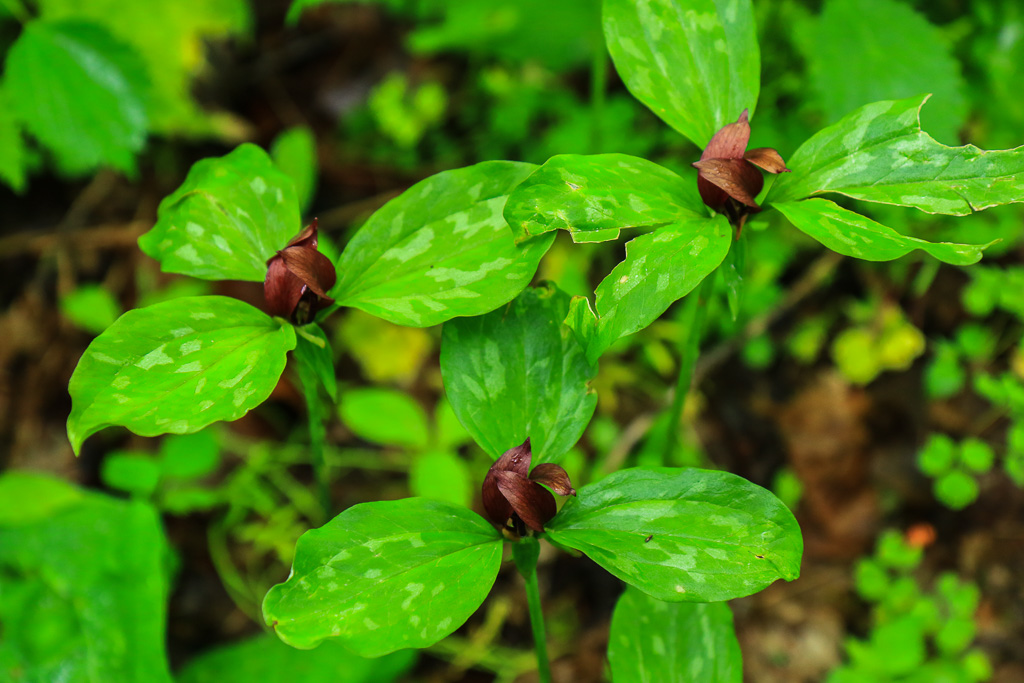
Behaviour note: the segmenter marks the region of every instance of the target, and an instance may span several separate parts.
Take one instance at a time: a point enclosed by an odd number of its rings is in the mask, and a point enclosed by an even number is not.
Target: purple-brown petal
[[[512,514],[513,510],[511,505],[499,489],[497,479],[498,471],[492,466],[485,478],[481,493],[483,505],[488,518],[495,526],[504,527]]]
[[[701,155],[701,161],[709,159],[742,159],[750,137],[751,131],[748,119],[748,110],[744,109],[737,122],[725,125],[711,139]]]
[[[550,520],[557,513],[557,507],[553,495],[540,485],[524,476],[512,471],[495,471],[495,481],[498,489],[511,506],[513,510],[528,527],[538,532],[542,532],[544,523]]]
[[[790,172],[780,154],[774,148],[757,148],[746,151],[743,157],[763,170],[770,173],[776,174],[784,172]]]
[[[738,201],[755,209],[760,209],[755,200],[756,195],[762,190],[764,181],[760,171],[752,164],[744,159],[709,159],[693,163],[699,171],[699,179],[702,178],[716,186]]]
[[[515,472],[525,478],[529,473],[532,454],[529,437],[522,444],[506,451],[490,468],[492,471],[499,470]]]
[[[565,470],[559,465],[551,463],[543,463],[536,466],[531,473],[529,478],[534,481],[545,485],[551,489],[557,494],[563,496],[576,495],[576,491],[573,487],[569,477]]]
[[[270,259],[264,285],[264,292],[268,313],[273,316],[290,318],[298,303],[303,293],[304,283],[288,269],[283,258],[279,255]]]
[[[297,246],[310,247],[317,250],[318,244],[318,218],[313,218],[311,224],[307,226],[296,236],[290,240],[286,246],[289,247]]]
[[[333,264],[329,259],[314,248],[303,246],[291,246],[280,252],[278,252],[290,272],[296,276],[315,293],[322,298],[328,298],[326,292],[336,283],[336,272]]]

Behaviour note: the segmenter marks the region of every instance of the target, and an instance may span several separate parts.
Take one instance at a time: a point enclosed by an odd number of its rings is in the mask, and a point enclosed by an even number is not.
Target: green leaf
[[[688,294],[721,264],[730,247],[733,232],[725,216],[719,215],[712,218],[683,219],[636,238],[626,245],[626,257],[596,288],[596,313],[591,310],[588,300],[581,297],[575,299],[566,322],[574,331],[592,363],[616,340],[639,331],[659,317],[672,303]]]
[[[160,463],[147,453],[116,452],[107,456],[102,463],[101,477],[105,485],[142,497],[147,498],[153,494],[157,488],[161,472]]]
[[[247,142],[223,157],[203,159],[192,166],[184,184],[160,202],[157,225],[138,239],[143,252],[161,262],[162,270],[210,280],[239,280],[263,282],[267,269],[266,262],[301,230],[299,208],[292,180],[276,167],[264,151]]]
[[[425,411],[415,399],[400,391],[380,388],[363,388],[345,392],[339,406],[339,414],[344,424],[354,433],[361,438],[374,443],[418,449],[426,448],[429,441],[429,428]]]
[[[953,141],[964,121],[967,110],[959,64],[950,53],[947,41],[940,31],[908,5],[892,0],[828,0],[824,4],[820,18],[803,33],[804,39],[798,41],[809,67],[811,85],[828,122],[836,121],[859,106],[880,100],[894,99],[927,92],[934,93],[935,105],[925,112],[926,123],[931,119],[930,131],[939,139]]]
[[[928,213],[964,215],[990,207],[1024,200],[1024,148],[999,151],[984,151],[972,145],[949,147],[938,143],[920,128],[920,109],[927,100],[926,96],[901,100],[876,102],[862,107],[814,135],[800,147],[787,164],[793,172],[779,175],[765,200],[773,205],[823,193],[832,192],[867,201],[917,208]]]
[[[815,198],[796,202],[774,203],[773,207],[779,210],[797,228],[833,251],[843,255],[870,261],[887,261],[899,258],[916,249],[924,251],[942,262],[960,266],[974,264],[982,258],[982,252],[988,245],[969,245],[949,243],[934,243],[903,235],[862,215],[843,208],[828,199]]]
[[[177,299],[127,313],[90,344],[72,375],[69,388],[73,404],[68,423],[68,435],[76,455],[86,437],[108,426],[121,425],[142,436],[195,432],[216,421],[237,419],[268,398],[284,369],[287,351],[295,346],[294,327],[261,312],[246,303],[225,297],[216,296]]]
[[[992,468],[995,459],[995,455],[991,447],[987,443],[976,438],[972,437],[963,440],[961,443],[960,459],[964,466],[971,471],[981,474],[988,472]]]
[[[430,326],[458,316],[485,314],[515,297],[529,282],[555,235],[538,238],[517,246],[501,213],[508,194],[537,167],[530,164],[504,161],[488,161],[465,168],[442,172],[423,180],[373,214],[346,247],[337,265],[339,282],[333,291],[339,304],[359,308],[391,322],[418,327]]]
[[[244,33],[251,22],[248,4],[243,0],[220,0],[198,3],[179,2],[129,3],[117,0],[36,0],[43,19],[85,20],[102,25],[121,41],[133,48],[144,62],[148,76],[145,83],[152,129],[161,133],[180,132],[195,135],[209,135],[212,131],[226,137],[238,137],[225,130],[210,130],[217,128],[198,107],[192,96],[192,78],[206,66],[207,43],[212,39]]]
[[[10,98],[6,92],[6,88],[0,87],[0,181],[4,182],[18,194],[25,189],[27,180],[26,157],[26,151],[20,123],[10,104]]]
[[[933,434],[918,454],[917,462],[921,471],[931,477],[938,477],[951,469],[954,465],[956,458],[956,445],[949,437],[941,434]]]
[[[950,508],[957,510],[963,509],[975,501],[979,494],[979,485],[972,475],[961,470],[953,470],[946,473],[936,480],[934,484],[934,493],[939,500]]]
[[[641,683],[742,683],[742,655],[734,630],[732,612],[726,603],[671,603],[657,600],[631,587],[620,597],[613,613],[608,648],[608,656],[613,680]]]
[[[569,230],[574,240],[599,241],[616,239],[621,228],[662,225],[683,217],[706,214],[697,190],[696,176],[686,180],[669,170],[650,161],[621,154],[559,155],[551,158],[513,191],[504,209],[504,217],[515,233],[524,239],[558,229]]]
[[[735,475],[725,472],[696,469],[635,468],[622,470],[581,489],[546,526],[546,534],[555,542],[581,551],[616,576],[659,600],[705,602],[726,600],[753,594],[780,578],[793,581],[799,574],[803,543],[799,526],[789,509],[770,492]]]
[[[390,683],[408,671],[416,661],[416,651],[405,650],[377,659],[365,659],[352,654],[338,644],[327,642],[311,651],[299,650],[288,646],[272,635],[267,634],[208,651],[188,663],[177,677],[177,683],[250,683],[254,681],[287,681],[294,683]]]
[[[604,0],[603,19],[606,42],[617,70],[630,92],[667,123],[702,149],[718,129],[738,118],[744,109],[754,110],[760,84],[760,57],[754,22],[754,12],[750,0]]]
[[[54,516],[61,510],[80,501],[83,495],[81,490],[67,482],[31,472],[11,470],[0,476],[0,527],[11,527],[42,522]]]
[[[598,396],[588,385],[597,375],[596,365],[588,362],[572,331],[563,324],[569,309],[570,297],[549,283],[534,289],[528,288],[509,305],[484,316],[454,319],[445,324],[442,335],[441,368],[446,394],[459,420],[484,450],[494,458],[530,437],[534,464],[556,461],[578,442],[595,409]]]
[[[220,450],[216,429],[210,428],[191,434],[171,435],[164,438],[160,446],[161,468],[161,475],[178,479],[193,479],[205,476],[216,469],[220,461]]]
[[[270,149],[275,165],[293,180],[299,206],[302,211],[308,209],[316,188],[318,167],[316,141],[311,129],[303,126],[288,129],[276,137]]]
[[[28,22],[6,56],[5,87],[12,108],[27,131],[53,152],[60,168],[69,174],[83,175],[105,164],[129,173],[135,170],[135,156],[145,146],[148,124],[144,100],[147,78],[143,64],[133,50],[117,40],[102,26],[88,22],[36,20]]]
[[[17,508],[29,493],[64,503],[51,509],[49,516],[13,526],[0,522],[0,622],[5,627],[0,643],[0,677],[5,680],[82,682],[167,683],[171,681],[165,649],[166,606],[170,591],[167,563],[169,552],[158,513],[148,504],[124,501],[89,492],[79,492],[73,501],[66,498],[67,483],[19,474],[0,476],[0,491],[16,491],[15,497],[0,496],[0,521],[21,515]],[[16,493],[24,482],[30,482],[26,490]]]
[[[465,507],[471,506],[473,495],[469,469],[465,461],[452,453],[444,452],[430,452],[417,456],[413,461],[410,471],[410,489],[413,495],[445,501]]]
[[[332,348],[322,328],[314,323],[296,328],[297,342],[294,353],[298,361],[305,364],[316,376],[333,402],[337,402],[337,379],[333,362]]]
[[[77,288],[65,296],[61,297],[60,304],[61,312],[76,325],[90,332],[97,334],[101,332],[112,324],[122,312],[122,308],[110,291],[101,285],[93,284],[87,284]]]
[[[430,646],[459,628],[484,600],[498,573],[502,550],[501,535],[481,517],[461,506],[421,498],[365,503],[351,507],[324,526],[305,533],[297,542],[294,566],[288,582],[272,587],[263,602],[264,619],[288,645],[309,649],[328,638],[338,638],[345,647],[360,656],[376,657],[405,648]]]

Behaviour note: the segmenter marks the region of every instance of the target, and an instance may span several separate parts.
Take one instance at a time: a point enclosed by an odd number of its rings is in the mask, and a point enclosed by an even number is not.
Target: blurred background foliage
[[[0,469],[0,608],[0,677],[5,680],[218,681],[284,677],[297,681],[514,680],[532,667],[527,616],[513,573],[503,574],[493,596],[460,632],[420,656],[404,652],[370,663],[329,647],[300,653],[261,633],[260,603],[267,587],[285,577],[297,536],[325,521],[312,491],[298,381],[288,373],[266,406],[237,422],[192,435],[149,440],[111,429],[89,441],[76,461],[64,436],[68,377],[88,341],[129,308],[215,290],[210,283],[162,275],[134,244],[193,162],[248,140],[262,144],[295,183],[307,218],[320,217],[323,251],[333,256],[370,213],[410,184],[439,170],[499,157],[540,163],[553,154],[618,152],[647,157],[685,174],[700,153],[627,94],[603,48],[598,0],[207,1],[0,0]],[[1024,369],[1024,216],[1019,206],[1002,207],[959,220],[875,204],[859,208],[906,234],[974,244],[1000,239],[978,266],[957,270],[915,254],[890,264],[854,263],[824,252],[775,218],[748,222],[740,294],[719,277],[684,424],[670,425],[665,411],[683,337],[677,310],[614,347],[600,362],[597,417],[564,463],[577,486],[634,463],[727,468],[776,491],[798,513],[808,546],[802,579],[732,604],[750,681],[1024,681]],[[782,0],[756,3],[763,77],[750,146],[773,146],[787,158],[811,134],[863,103],[933,93],[922,114],[923,127],[941,143],[996,149],[1024,144],[1024,6],[1015,0]],[[328,425],[332,493],[338,510],[362,501],[426,494],[474,506],[490,459],[470,441],[443,396],[437,361],[440,329],[401,328],[353,309],[328,321],[341,396]],[[608,622],[620,586],[580,558],[543,556],[543,577],[556,675],[573,681],[604,681]],[[624,241],[575,246],[561,234],[537,274],[573,295],[588,295],[622,255]],[[223,283],[215,291],[259,303],[261,291],[243,283]],[[673,453],[664,454],[668,429],[684,430]]]

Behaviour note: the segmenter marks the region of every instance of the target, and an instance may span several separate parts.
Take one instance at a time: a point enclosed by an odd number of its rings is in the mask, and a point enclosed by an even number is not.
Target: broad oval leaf
[[[695,175],[688,181],[671,171],[647,160],[622,154],[600,154],[596,155],[559,155],[551,158],[513,191],[505,207],[504,216],[514,232],[527,238],[558,229],[568,230],[576,241],[578,236],[594,242],[593,233],[600,233],[603,240],[617,239],[620,228],[662,225],[683,216],[704,215],[705,211],[698,192]]]
[[[661,315],[672,303],[685,296],[721,264],[729,250],[733,231],[723,214],[712,217],[698,217],[682,219],[634,239],[626,244],[626,256],[596,288],[596,312],[591,309],[588,301],[581,297],[575,300],[567,322],[585,349],[589,362],[595,362],[608,347],[618,339],[643,329]]]
[[[608,655],[613,681],[617,683],[742,683],[742,653],[734,630],[732,613],[727,603],[702,603],[668,602],[657,600],[629,586],[617,602],[612,618],[608,647]]]
[[[736,120],[745,108],[753,115],[760,84],[760,57],[754,21],[754,12],[750,0],[603,0],[603,22],[606,42],[617,70],[630,92],[667,123],[702,149],[719,128]]]
[[[308,126],[299,126],[285,130],[275,138],[270,151],[275,164],[292,179],[300,208],[304,211],[308,209],[315,193],[317,182],[318,161],[315,135]]]
[[[11,47],[5,66],[5,91],[24,128],[52,151],[60,168],[69,173],[82,174],[107,164],[121,171],[134,172],[135,156],[144,147],[148,129],[148,121],[144,100],[147,89],[147,75],[141,59],[132,49],[115,39],[104,27],[94,23],[75,20],[34,20],[25,24],[23,32]]]
[[[597,375],[597,366],[589,362],[571,330],[563,324],[569,309],[570,297],[549,283],[537,288],[528,288],[509,305],[484,316],[454,319],[445,324],[442,337],[441,368],[446,394],[456,415],[480,446],[494,458],[530,437],[534,463],[558,461],[579,439],[590,420],[596,407],[597,395],[588,385]]]
[[[793,581],[799,574],[803,543],[799,526],[789,509],[769,491],[727,472],[685,468],[635,468],[620,471],[580,490],[545,527],[549,537],[557,543],[580,550],[617,577],[659,600],[705,602],[726,600],[753,594],[780,578]]]
[[[878,102],[864,106],[814,135],[802,145],[787,163],[792,171],[777,178],[766,199],[771,204],[793,201],[814,195],[832,192],[867,201],[912,207],[928,213],[965,215],[994,206],[1024,201],[1024,146],[1011,150],[985,151],[974,146],[948,147],[937,142],[920,128],[920,110],[928,96],[902,100]]]
[[[156,225],[137,240],[142,251],[160,262],[162,270],[210,280],[239,280],[261,282],[265,279],[268,260],[301,230],[299,208],[292,180],[274,165],[269,156],[259,147],[245,142],[224,157],[203,159],[192,166],[184,183],[160,203]]]
[[[41,681],[151,683],[171,683],[165,644],[166,612],[170,589],[167,559],[171,551],[164,535],[159,514],[151,505],[76,489],[70,498],[67,482],[12,471],[0,477],[0,491],[7,495],[0,496],[0,584],[4,596],[0,603],[0,622],[5,627],[0,643],[0,678],[6,681]],[[37,496],[47,502],[45,515],[24,516],[21,504]],[[36,513],[43,510],[30,502]]]
[[[378,659],[367,659],[356,656],[337,644],[328,642],[311,651],[289,647],[271,634],[265,634],[205,652],[189,662],[177,676],[177,683],[251,683],[255,681],[286,681],[294,683],[391,683],[407,673],[415,663],[417,652],[407,649]]]
[[[967,113],[963,79],[958,62],[950,52],[950,42],[939,27],[932,24],[909,5],[898,0],[826,0],[819,18],[801,31],[794,42],[800,47],[808,66],[810,84],[828,122],[835,122],[859,106],[873,102],[927,92],[934,93],[935,104],[925,112],[925,124],[938,139],[954,141]]]
[[[267,399],[284,369],[287,352],[296,345],[294,328],[280,319],[273,319],[248,304],[225,296],[180,298],[127,312],[90,344],[72,375],[69,388],[73,406],[66,428],[76,455],[86,437],[108,426],[119,425],[143,436],[195,432],[214,422],[235,420]]]
[[[430,437],[430,430],[426,414],[421,405],[410,395],[394,389],[367,387],[344,392],[339,407],[339,415],[343,423],[359,437],[371,442],[384,445],[404,447],[419,450],[427,447]]]
[[[329,638],[336,638],[351,651],[367,658],[380,656],[400,649],[430,646],[458,629],[482,603],[495,580],[501,561],[502,543],[500,534],[481,517],[459,505],[421,498],[365,503],[349,508],[322,527],[307,532],[297,541],[294,565],[288,581],[270,588],[263,605],[264,618],[284,642],[306,650]]]
[[[337,265],[338,283],[332,292],[339,304],[355,307],[392,322],[417,327],[427,327],[458,316],[483,315],[513,298],[529,283],[555,235],[549,235],[516,245],[501,213],[509,193],[537,167],[531,164],[505,161],[488,161],[468,167],[439,173],[421,181],[374,213],[347,245]]]
[[[962,266],[974,264],[982,258],[982,252],[988,245],[970,245],[950,243],[933,243],[920,239],[901,235],[894,230],[855,212],[845,209],[826,199],[815,198],[796,202],[777,203],[773,205],[797,228],[828,248],[843,255],[870,261],[886,261],[899,258],[916,249],[921,249],[937,259],[953,265]]]

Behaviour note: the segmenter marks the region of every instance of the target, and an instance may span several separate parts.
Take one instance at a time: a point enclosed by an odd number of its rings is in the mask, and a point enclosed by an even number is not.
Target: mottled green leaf
[[[0,492],[15,491],[14,497],[0,496],[0,520],[11,519],[26,496],[16,493],[27,482],[26,492],[63,504],[51,508],[50,515],[11,526],[0,522],[0,621],[4,631],[0,641],[0,680],[81,683],[113,681],[128,683],[171,683],[165,648],[166,606],[170,591],[167,560],[170,553],[157,512],[147,504],[125,501],[90,492],[80,492],[73,501],[67,497],[65,482],[12,473],[0,477]]]
[[[944,262],[960,266],[974,264],[982,258],[982,252],[988,245],[968,245],[949,243],[933,243],[920,239],[905,236],[860,214],[847,210],[827,199],[815,198],[802,201],[772,204],[797,228],[833,251],[848,256],[870,261],[886,261],[899,258],[918,248]]]
[[[294,353],[298,361],[305,364],[318,379],[332,401],[337,401],[337,379],[333,362],[333,353],[330,343],[321,327],[314,323],[297,328],[297,342]]]
[[[420,404],[410,396],[400,391],[382,388],[362,388],[349,391],[343,394],[339,407],[339,414],[344,424],[358,436],[375,443],[421,449],[427,446],[429,439],[429,428],[425,412]]]
[[[121,425],[142,436],[194,432],[216,421],[237,419],[268,398],[284,369],[287,352],[295,346],[294,327],[261,312],[246,303],[225,297],[216,296],[177,299],[126,313],[88,346],[69,382],[73,408],[67,424],[69,438],[76,454],[86,437],[108,426]]]
[[[308,127],[300,126],[283,131],[274,141],[271,147],[271,155],[277,167],[292,179],[300,209],[305,211],[313,198],[316,187],[318,166],[316,143],[312,130]]]
[[[301,230],[299,209],[292,180],[276,167],[266,153],[257,146],[245,143],[223,157],[204,159],[193,165],[184,183],[160,203],[156,226],[138,239],[143,252],[161,262],[161,270],[214,280],[241,280],[261,282],[265,279],[268,260]]]
[[[684,468],[636,468],[619,471],[579,490],[577,498],[571,498],[546,527],[546,533],[555,542],[581,551],[614,575],[659,600],[711,602],[745,596],[757,592],[778,579],[794,580],[799,574],[803,545],[800,529],[790,510],[768,491],[728,472]]]
[[[445,501],[465,507],[472,505],[473,489],[468,466],[465,460],[450,452],[429,452],[417,456],[413,461],[409,475],[409,486],[413,495]]]
[[[629,586],[619,599],[613,614],[608,646],[608,657],[614,682],[621,683],[742,683],[742,655],[734,630],[732,613],[727,603],[692,603],[659,601]]]
[[[487,521],[462,506],[421,498],[368,503],[353,506],[322,527],[303,534],[297,542],[294,566],[287,582],[272,587],[262,604],[265,620],[287,644],[308,650],[328,638],[336,638],[352,652],[372,658],[405,648],[430,646],[459,628],[482,603],[497,576],[502,554],[501,536]]]
[[[786,163],[793,172],[779,175],[766,200],[770,204],[792,201],[818,194],[833,192],[862,200],[917,208],[928,213],[964,215],[1002,204],[1024,201],[1024,148],[996,151],[984,151],[972,145],[949,147],[938,143],[920,128],[919,115],[927,96],[895,101],[883,101],[864,106],[814,135]]]
[[[509,193],[536,168],[533,164],[490,160],[465,168],[442,172],[421,181],[377,211],[347,245],[337,265],[338,283],[333,291],[339,304],[356,307],[395,323],[424,328],[455,317],[484,314],[512,299],[528,284],[555,235],[549,235],[516,245],[501,212]]]
[[[661,225],[679,218],[705,214],[697,189],[696,176],[686,180],[669,170],[645,159],[619,154],[559,155],[551,158],[513,191],[505,207],[504,216],[515,233],[524,239],[558,229],[568,230],[576,241],[600,241],[616,239],[621,228]]]
[[[586,350],[589,361],[594,363],[612,343],[647,326],[662,314],[672,303],[685,296],[721,264],[729,250],[733,232],[726,218],[720,214],[712,218],[698,217],[680,220],[634,239],[626,245],[626,257],[596,288],[596,314],[584,297],[574,299],[567,321]]]
[[[12,108],[27,131],[53,153],[60,168],[70,174],[85,174],[104,164],[129,173],[135,170],[135,156],[145,145],[148,122],[144,99],[147,86],[145,68],[135,52],[117,40],[102,25],[74,20],[61,21],[38,20],[27,23],[7,55],[5,67],[5,88]]]
[[[760,57],[754,22],[754,13],[750,0],[604,0],[603,19],[606,42],[618,72],[631,93],[667,123],[702,149],[719,128],[736,120],[744,109],[754,110],[760,85]]]
[[[967,110],[959,64],[951,54],[947,40],[940,30],[907,4],[896,0],[828,0],[823,6],[821,15],[796,42],[803,49],[816,101],[824,111],[827,123],[835,122],[859,106],[880,100],[897,99],[928,92],[934,93],[934,104],[924,112],[926,127],[937,138],[951,142],[957,140],[957,132],[963,123]]]
[[[455,319],[445,324],[442,337],[441,368],[447,397],[460,421],[484,450],[495,458],[530,437],[534,463],[556,461],[575,445],[589,422],[596,406],[597,395],[588,385],[596,376],[597,366],[588,362],[572,331],[563,324],[569,309],[570,297],[550,284],[526,290],[510,304],[485,316]]]
[[[376,659],[366,659],[352,654],[336,643],[328,642],[311,651],[301,650],[288,646],[272,635],[267,634],[208,651],[188,663],[177,677],[177,683],[251,683],[255,681],[286,681],[293,683],[390,683],[409,671],[416,659],[416,651],[406,650]]]

